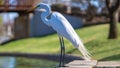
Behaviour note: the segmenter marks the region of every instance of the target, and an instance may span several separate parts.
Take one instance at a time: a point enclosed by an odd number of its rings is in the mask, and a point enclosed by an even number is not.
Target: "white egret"
[[[57,12],[51,12],[51,9],[49,5],[42,3],[38,4],[35,8],[34,6],[34,10],[36,7],[36,11],[41,11],[42,13],[41,14],[41,18],[44,23],[49,26],[50,26],[58,33],[60,40],[63,51],[64,49],[64,45],[63,38],[64,37],[70,41],[75,47],[75,48],[79,48],[78,49],[82,54],[85,60],[90,60],[91,59],[90,55],[88,51],[83,44],[75,31],[71,25],[68,21],[61,13]],[[64,51],[63,52],[62,54],[61,52],[62,56],[65,56],[64,55]],[[64,57],[61,59],[63,60],[64,58]]]

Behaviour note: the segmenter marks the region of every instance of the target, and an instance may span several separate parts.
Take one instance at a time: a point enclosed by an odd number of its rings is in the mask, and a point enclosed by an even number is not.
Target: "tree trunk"
[[[116,39],[118,36],[118,31],[117,27],[118,29],[117,25],[119,18],[120,2],[120,0],[113,0],[115,1],[111,0],[105,0],[107,9],[108,9],[109,14],[110,18],[110,20],[109,24],[110,24],[109,34],[108,38],[111,39]]]
[[[111,13],[110,14],[110,20],[109,24],[110,24],[109,34],[108,38],[110,39],[114,39],[118,37],[118,26],[117,28],[118,19],[119,17],[117,16],[119,16],[118,12],[119,14],[118,10],[117,12]]]

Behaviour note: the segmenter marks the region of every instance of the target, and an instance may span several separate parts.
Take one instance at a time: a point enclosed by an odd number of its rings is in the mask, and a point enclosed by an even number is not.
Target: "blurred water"
[[[54,68],[58,66],[58,62],[48,60],[42,59],[34,59],[30,58],[16,57],[0,57],[0,68]]]
[[[15,68],[15,58],[13,57],[0,57],[0,68]]]

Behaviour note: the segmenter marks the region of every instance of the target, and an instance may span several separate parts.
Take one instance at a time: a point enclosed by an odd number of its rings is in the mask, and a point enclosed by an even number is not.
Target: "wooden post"
[[[15,19],[14,28],[14,38],[17,39],[29,37],[29,18],[28,14],[25,14],[19,13],[19,16]]]

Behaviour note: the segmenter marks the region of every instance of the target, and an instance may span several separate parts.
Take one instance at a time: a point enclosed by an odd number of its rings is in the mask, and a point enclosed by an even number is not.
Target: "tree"
[[[87,13],[87,19],[88,21],[93,19],[97,13],[97,8],[89,2],[91,1],[89,0],[88,1],[88,5],[89,5],[86,11]]]
[[[51,6],[51,7],[53,11],[57,11],[62,13],[66,13],[67,7],[63,4],[54,4],[52,5]]]
[[[94,2],[98,0],[75,0],[73,1],[75,2],[76,1],[76,3],[79,3],[81,7],[80,6],[81,11],[80,12],[82,11],[87,14],[84,14],[87,16],[85,17],[87,21],[89,21],[93,19],[96,15],[97,14],[97,10],[98,8],[91,2],[95,1]]]
[[[105,1],[106,5],[107,9],[108,9],[110,21],[109,23],[110,25],[109,34],[108,38],[111,39],[116,39],[118,36],[118,30],[117,25],[119,17],[120,4],[120,0],[107,0]]]

